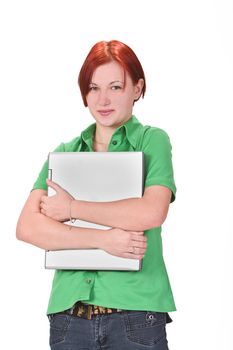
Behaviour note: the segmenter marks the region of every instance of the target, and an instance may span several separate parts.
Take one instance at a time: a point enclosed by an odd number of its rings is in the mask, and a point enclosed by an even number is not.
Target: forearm
[[[128,199],[121,200],[110,202],[90,202],[86,201],[78,200],[73,201],[71,209],[72,211],[72,217],[82,220],[99,224],[111,227],[115,227],[127,230],[143,231],[149,229],[153,226],[152,222],[152,218],[150,214],[151,210],[148,205],[146,201],[142,198],[130,198]]]
[[[107,232],[103,230],[92,229],[86,228],[80,228],[72,226],[71,230],[69,226],[63,223],[58,222],[39,213],[33,213],[27,220],[23,220],[23,222],[19,219],[17,227],[17,238],[26,242],[34,245],[43,249],[50,250],[68,249],[87,248],[101,248]]]

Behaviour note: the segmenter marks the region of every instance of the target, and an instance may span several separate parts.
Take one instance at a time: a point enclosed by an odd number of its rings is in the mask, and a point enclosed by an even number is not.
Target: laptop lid
[[[105,202],[129,198],[138,198],[142,197],[144,189],[144,152],[51,152],[49,155],[49,164],[48,177],[70,193],[74,198],[82,200],[98,202],[98,201]],[[45,268],[62,269],[101,270],[138,270],[142,267],[140,260],[116,257],[100,249],[74,249],[68,250],[46,251],[45,258]],[[110,227],[80,220],[76,220],[72,225],[79,227],[102,229],[109,229]],[[56,193],[50,186],[47,191],[50,196]],[[69,221],[65,223],[71,224]]]

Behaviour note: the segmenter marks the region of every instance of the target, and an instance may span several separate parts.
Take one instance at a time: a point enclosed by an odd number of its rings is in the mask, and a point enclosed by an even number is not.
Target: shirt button
[[[112,142],[113,145],[116,145],[117,143],[116,139],[115,141],[114,139]]]
[[[90,284],[92,281],[92,279],[88,278],[84,281],[86,281],[86,283]]]

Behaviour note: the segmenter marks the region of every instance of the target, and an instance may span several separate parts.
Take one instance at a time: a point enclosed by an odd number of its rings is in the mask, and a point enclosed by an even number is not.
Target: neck
[[[93,141],[99,144],[106,145],[108,145],[115,130],[116,129],[110,128],[102,128],[97,126],[99,125],[96,125],[96,130],[94,134],[93,135]]]

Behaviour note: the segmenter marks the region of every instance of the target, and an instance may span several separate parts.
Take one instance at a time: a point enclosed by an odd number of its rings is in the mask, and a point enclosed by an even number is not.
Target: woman
[[[145,153],[145,190],[142,198],[132,198],[111,202],[91,202],[75,199],[55,183],[47,180],[48,166],[46,161],[19,218],[17,229],[17,238],[44,249],[101,248],[113,255],[135,259],[143,259],[142,271],[56,271],[47,312],[50,322],[50,349],[126,349],[146,349],[167,350],[166,323],[171,322],[168,312],[176,310],[171,289],[162,254],[161,226],[167,216],[169,205],[175,198],[176,188],[174,183],[171,156],[171,147],[169,138],[164,131],[155,127],[143,126],[132,113],[134,103],[145,94],[146,86],[145,77],[141,64],[132,49],[116,40],[108,42],[100,42],[94,45],[83,64],[79,76],[79,84],[84,104],[88,109],[96,121],[70,142],[60,144],[55,150],[64,152],[75,151],[95,152],[108,151],[134,151],[138,149]],[[109,231],[74,227],[70,230],[64,222],[72,217],[112,227]],[[56,195],[47,197],[47,185],[55,189]]]

